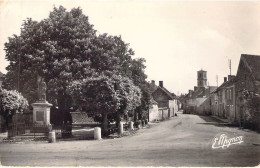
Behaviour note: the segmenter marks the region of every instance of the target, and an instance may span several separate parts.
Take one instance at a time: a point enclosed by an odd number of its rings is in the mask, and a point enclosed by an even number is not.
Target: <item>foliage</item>
[[[40,76],[44,78],[47,85],[47,98],[54,106],[58,106],[60,113],[68,113],[72,105],[71,95],[67,92],[69,84],[85,80],[88,81],[98,77],[103,78],[102,74],[109,76],[113,74],[124,76],[133,81],[133,86],[136,85],[141,89],[142,95],[142,102],[141,107],[147,107],[148,95],[143,84],[147,76],[144,73],[144,59],[132,59],[131,57],[134,53],[127,43],[124,42],[120,36],[110,36],[106,34],[96,35],[96,31],[89,22],[87,16],[85,16],[80,8],[74,8],[70,11],[66,11],[64,7],[60,6],[59,8],[54,7],[53,11],[50,13],[49,17],[39,22],[34,21],[30,18],[24,21],[22,28],[21,35],[10,37],[8,42],[5,44],[6,58],[10,63],[7,69],[7,73],[4,86],[8,89],[17,89],[17,75],[20,74],[20,90],[24,96],[28,99],[30,103],[36,101],[37,95],[37,77]],[[127,112],[131,107],[135,107],[138,103],[126,99],[128,106],[125,107]],[[20,63],[20,72],[17,71]]]
[[[244,104],[243,104],[245,112],[245,119],[247,124],[259,124],[260,118],[260,98],[259,94],[256,93],[252,91],[244,90],[243,89],[241,99],[243,100]]]
[[[13,115],[15,111],[20,112],[21,112],[27,108],[28,106],[28,101],[18,92],[14,90],[9,91],[5,89],[1,89],[0,87],[0,114],[5,117],[9,116],[7,115]]]
[[[141,92],[139,88],[133,85],[132,81],[128,78],[113,74],[112,76],[101,75],[97,77],[88,78],[81,81],[76,81],[72,82],[68,89],[69,94],[73,97],[74,103],[79,106],[85,106],[85,108],[91,111],[96,113],[97,115],[101,114],[103,118],[105,115],[106,117],[103,121],[103,125],[107,125],[107,116],[109,114],[119,114],[117,115],[132,113],[135,108],[141,104]]]

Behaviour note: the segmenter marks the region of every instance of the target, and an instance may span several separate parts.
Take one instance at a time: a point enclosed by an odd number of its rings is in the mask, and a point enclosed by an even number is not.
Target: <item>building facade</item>
[[[243,125],[246,124],[253,124],[259,131],[260,129],[260,113],[259,109],[257,110],[254,112],[247,107],[247,104],[248,100],[244,99],[243,100],[243,95],[242,95],[244,91],[248,91],[249,93],[253,93],[259,96],[260,92],[260,56],[256,55],[252,55],[242,54],[240,60],[236,76],[237,80],[235,84],[236,104],[236,108],[235,106],[238,122],[238,123]],[[259,104],[258,107],[259,108]]]
[[[153,104],[153,108],[150,109],[149,115],[149,119],[152,120],[162,120],[171,117],[173,117],[178,110],[178,101],[175,95],[167,90],[163,85],[163,81],[159,81],[159,86],[156,86],[154,81],[152,81],[151,84],[152,92],[152,96],[155,101],[158,104]],[[158,114],[155,113],[159,112],[158,113]],[[158,110],[157,108],[158,106]]]
[[[184,109],[184,113],[189,114],[209,115],[211,114],[211,108],[210,93],[217,87],[213,86],[207,86],[207,71],[201,70],[199,71],[197,71],[197,86],[194,86],[194,90],[189,90],[189,93],[185,96],[184,101],[184,106],[183,104]]]

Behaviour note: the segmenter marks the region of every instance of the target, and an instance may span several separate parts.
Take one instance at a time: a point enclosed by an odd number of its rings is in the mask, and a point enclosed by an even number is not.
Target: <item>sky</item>
[[[166,88],[170,91],[178,95],[182,93],[187,93],[189,89],[193,89],[197,84],[197,71],[202,69],[207,71],[208,84],[215,87],[217,84],[216,76],[218,75],[218,85],[222,84],[225,76],[229,75],[229,71],[228,60],[231,59],[231,72],[234,76],[237,70],[239,61],[241,54],[247,54],[260,55],[260,1],[231,1],[227,2],[223,1],[213,2],[206,1],[202,2],[186,1],[97,1],[85,1],[81,0],[73,1],[68,0],[64,1],[0,1],[0,71],[6,73],[5,67],[9,64],[5,59],[4,43],[8,42],[8,38],[15,34],[19,35],[22,23],[27,17],[39,21],[48,17],[54,6],[58,7],[62,5],[68,10],[77,7],[82,8],[84,14],[89,17],[89,21],[99,33],[107,33],[111,35],[121,35],[123,40],[128,43],[135,52],[134,58],[146,58],[146,72],[148,81],[154,80],[158,86],[159,81],[163,81]]]

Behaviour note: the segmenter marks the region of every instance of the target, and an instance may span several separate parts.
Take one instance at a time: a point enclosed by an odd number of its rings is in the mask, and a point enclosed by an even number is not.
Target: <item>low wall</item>
[[[169,108],[159,108],[158,110],[159,116],[159,120],[163,120],[169,118],[170,116],[170,112]]]
[[[159,120],[159,115],[158,106],[156,105],[152,105],[149,109],[149,121]]]
[[[163,120],[169,118],[170,116],[169,108],[165,107],[166,108],[158,108],[158,106],[156,105],[152,105],[149,110],[149,120],[150,122],[159,120]]]

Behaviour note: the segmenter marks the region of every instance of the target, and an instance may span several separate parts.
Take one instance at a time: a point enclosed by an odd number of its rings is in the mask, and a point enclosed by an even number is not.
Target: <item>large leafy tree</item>
[[[145,64],[145,60],[144,58],[141,58],[132,60],[130,68],[131,74],[131,78],[136,86],[138,86],[141,90],[141,105],[136,108],[134,118],[135,122],[137,120],[137,116],[139,116],[139,118],[147,118],[148,116],[149,106],[151,103],[152,98],[151,95],[150,85],[146,80],[147,76],[144,71],[146,67],[144,64]]]
[[[44,78],[47,85],[47,98],[54,106],[58,106],[60,112],[63,113],[63,120],[68,120],[67,115],[72,104],[72,100],[70,95],[66,91],[69,85],[73,81],[87,79],[93,76],[99,76],[102,74],[115,74],[129,77],[133,83],[142,89],[141,84],[146,78],[142,67],[144,60],[133,60],[131,57],[134,53],[127,43],[122,40],[120,36],[110,36],[106,34],[96,35],[96,31],[88,21],[88,17],[83,14],[81,8],[74,8],[70,11],[66,11],[64,7],[60,6],[59,8],[54,7],[48,18],[38,22],[30,19],[25,20],[22,26],[22,30],[19,36],[15,35],[9,38],[9,42],[5,43],[6,58],[10,63],[7,68],[8,72],[6,76],[5,85],[7,89],[16,89],[22,92],[23,95],[32,103],[37,100],[38,76]],[[20,74],[19,89],[17,89],[17,85],[18,74]]]
[[[106,71],[110,72],[118,70],[122,67],[127,66],[126,62],[130,60],[130,56],[133,55],[133,51],[122,41],[121,37],[111,36],[104,34],[97,36],[93,26],[88,21],[88,17],[83,14],[81,9],[75,8],[68,12],[62,6],[55,8],[50,14],[48,18],[38,22],[28,19],[24,22],[20,36],[15,35],[5,44],[6,58],[11,63],[7,68],[8,72],[6,76],[5,86],[9,89],[17,89],[17,75],[20,74],[20,89],[30,102],[35,101],[37,97],[37,76],[43,77],[47,83],[48,89],[47,99],[56,106],[58,106],[61,111],[66,113],[69,109],[71,105],[71,98],[66,92],[66,88],[71,81],[87,78],[94,74]],[[20,73],[18,68],[20,63]]]
[[[6,58],[11,63],[7,68],[8,72],[6,76],[8,85],[5,85],[14,88],[11,83],[17,83],[14,81],[18,70],[19,65],[20,63],[20,90],[31,100],[35,99],[37,95],[37,76],[40,76],[44,78],[48,87],[48,98],[54,105],[58,105],[59,109],[66,114],[70,106],[70,98],[65,91],[68,84],[75,79],[81,79],[89,76],[93,73],[89,68],[89,63],[88,56],[91,51],[91,40],[95,38],[95,31],[92,26],[88,21],[88,17],[83,14],[80,8],[72,9],[69,13],[62,7],[56,8],[50,13],[49,18],[45,19],[40,22],[32,21],[32,19],[27,19],[23,25],[21,35],[9,38],[9,42],[5,44]],[[32,86],[29,91],[27,89],[29,84]]]
[[[135,108],[141,104],[141,92],[139,88],[135,86],[129,78],[118,75],[107,76],[102,74],[100,76],[72,82],[68,89],[69,94],[73,97],[73,102],[78,106],[84,107],[89,110],[97,114],[102,116],[102,127],[105,133],[106,132],[108,123],[108,115],[111,114],[117,117],[117,122],[121,121],[120,120],[120,115],[125,114],[132,113]]]
[[[28,101],[18,92],[14,90],[11,90],[9,91],[0,87],[0,115],[4,117],[6,121],[6,126],[8,126],[8,121],[13,118],[12,117],[15,113],[19,113],[23,112],[23,110],[27,109],[28,105]]]

